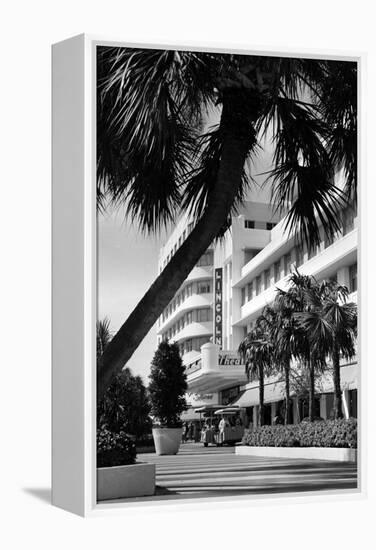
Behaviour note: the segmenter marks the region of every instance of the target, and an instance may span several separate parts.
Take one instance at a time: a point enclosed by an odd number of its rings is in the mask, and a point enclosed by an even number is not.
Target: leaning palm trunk
[[[286,425],[290,423],[290,364],[289,360],[286,360],[284,365],[285,385],[285,413],[284,424]]]
[[[333,369],[334,396],[334,415],[335,419],[343,418],[342,405],[341,401],[342,399],[341,394],[340,371],[340,362],[338,349],[336,344],[334,344],[332,353]]]
[[[264,370],[262,364],[259,368],[259,401],[258,422],[258,426],[263,426],[264,424],[264,414],[265,410],[264,403]]]
[[[314,361],[311,359],[309,363],[309,417],[311,422],[313,422],[315,417],[315,376]]]
[[[251,124],[239,107],[238,101],[235,106],[229,101],[228,106],[224,100],[221,121],[224,133],[222,154],[216,182],[209,196],[207,208],[194,229],[146,293],[107,347],[97,366],[97,399],[100,400],[115,374],[122,369],[172,299],[199,259],[218,235],[233,206],[242,183],[242,174],[249,150]],[[228,116],[231,112],[236,114]]]

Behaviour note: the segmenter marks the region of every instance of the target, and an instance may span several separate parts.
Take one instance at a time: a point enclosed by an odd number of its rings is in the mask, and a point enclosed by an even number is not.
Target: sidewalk
[[[179,454],[171,456],[158,456],[154,454],[139,454],[137,460],[156,464],[156,495],[151,499],[215,496],[221,496],[316,491],[342,490],[357,489],[357,473],[355,464],[310,460],[303,460],[241,456],[235,455],[234,447],[205,447],[199,443],[186,443],[181,445]]]

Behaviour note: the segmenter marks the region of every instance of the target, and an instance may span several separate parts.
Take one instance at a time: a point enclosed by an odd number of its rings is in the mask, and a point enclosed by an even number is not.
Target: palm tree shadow
[[[51,488],[33,488],[25,487],[27,488],[23,488],[23,491],[37,499],[38,499],[49,504],[51,504],[52,497],[51,492]]]

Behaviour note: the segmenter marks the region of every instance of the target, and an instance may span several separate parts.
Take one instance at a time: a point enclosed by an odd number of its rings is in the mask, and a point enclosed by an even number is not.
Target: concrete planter
[[[269,447],[240,445],[235,448],[236,455],[247,456],[272,457],[282,458],[309,459],[334,461],[347,462],[356,462],[357,453],[356,449],[344,448],[305,447]]]
[[[131,465],[97,468],[97,501],[114,499],[153,495],[155,491],[155,464],[141,463],[136,463]]]
[[[178,452],[180,445],[182,437],[182,428],[153,428],[152,432],[154,440],[156,455],[174,455]]]

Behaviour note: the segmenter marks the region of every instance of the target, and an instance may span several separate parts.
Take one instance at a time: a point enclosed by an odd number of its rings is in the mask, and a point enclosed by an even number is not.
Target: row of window
[[[186,239],[186,238],[191,232],[194,226],[194,222],[191,222],[183,232],[181,236],[179,237],[177,242],[174,244],[169,253],[166,257],[163,263],[163,267],[160,268],[160,272],[165,267],[170,260]],[[208,266],[213,265],[213,250],[209,250],[202,256],[197,264],[199,266]]]
[[[257,229],[270,230],[277,225],[276,223],[259,221],[251,220],[246,219],[244,222],[244,227],[247,229]]]
[[[269,268],[241,289],[242,295],[242,305],[251,300],[261,292],[262,288],[262,277],[264,281],[264,290],[270,287],[270,275],[271,269]],[[349,266],[349,287],[348,289],[350,293],[357,291],[357,262]],[[274,281],[277,282],[281,277],[281,260],[274,263]],[[287,273],[286,268],[290,265],[291,257],[291,253],[283,257],[285,264],[285,273]],[[333,275],[332,280],[337,280],[337,275]],[[294,263],[298,266],[302,264],[297,262]]]
[[[192,283],[191,283],[184,287],[182,291],[176,295],[176,296],[169,304],[165,309],[162,315],[162,321],[165,322],[172,314],[186,299],[194,294],[207,294],[212,292],[212,280],[209,279]]]
[[[168,330],[163,334],[163,337],[169,339],[173,338],[174,336],[184,328],[194,322],[202,323],[205,322],[209,322],[213,320],[213,314],[211,308],[204,308],[192,310],[186,313]]]
[[[271,276],[274,275],[274,282],[280,281],[282,274],[282,267],[284,272],[284,276],[290,272],[292,265],[299,267],[304,263],[304,252],[306,252],[308,260],[312,259],[315,256],[321,251],[321,244],[309,249],[304,245],[304,248],[297,246],[293,248],[278,260],[271,265],[245,287],[242,290],[242,305],[249,301],[255,296],[260,295],[263,280],[264,290],[271,286]],[[322,247],[327,248],[338,238],[345,235],[354,229],[354,224],[355,212],[352,207],[348,207],[341,212],[341,229],[331,238],[325,234]],[[354,284],[354,280],[350,285],[349,291],[353,293]],[[295,259],[292,263],[292,256],[294,253]]]
[[[262,290],[265,290],[271,286],[271,277],[274,276],[274,283],[281,279],[282,275],[282,268],[286,274],[290,271],[292,264],[292,250],[275,262],[249,283],[241,289],[242,295],[242,305],[249,301],[254,297],[260,294]],[[298,267],[302,262],[299,253],[298,246],[295,249],[295,265]]]
[[[170,252],[167,256],[163,264],[163,268],[169,262],[172,257],[180,247],[192,230],[194,225],[193,221],[192,223],[189,223],[187,227],[172,248]]]
[[[201,349],[201,346],[205,344],[206,343],[210,342],[210,336],[205,336],[203,337],[199,337],[187,339],[186,341],[179,345],[179,350],[181,355],[183,355],[191,351],[198,351],[198,353]]]

